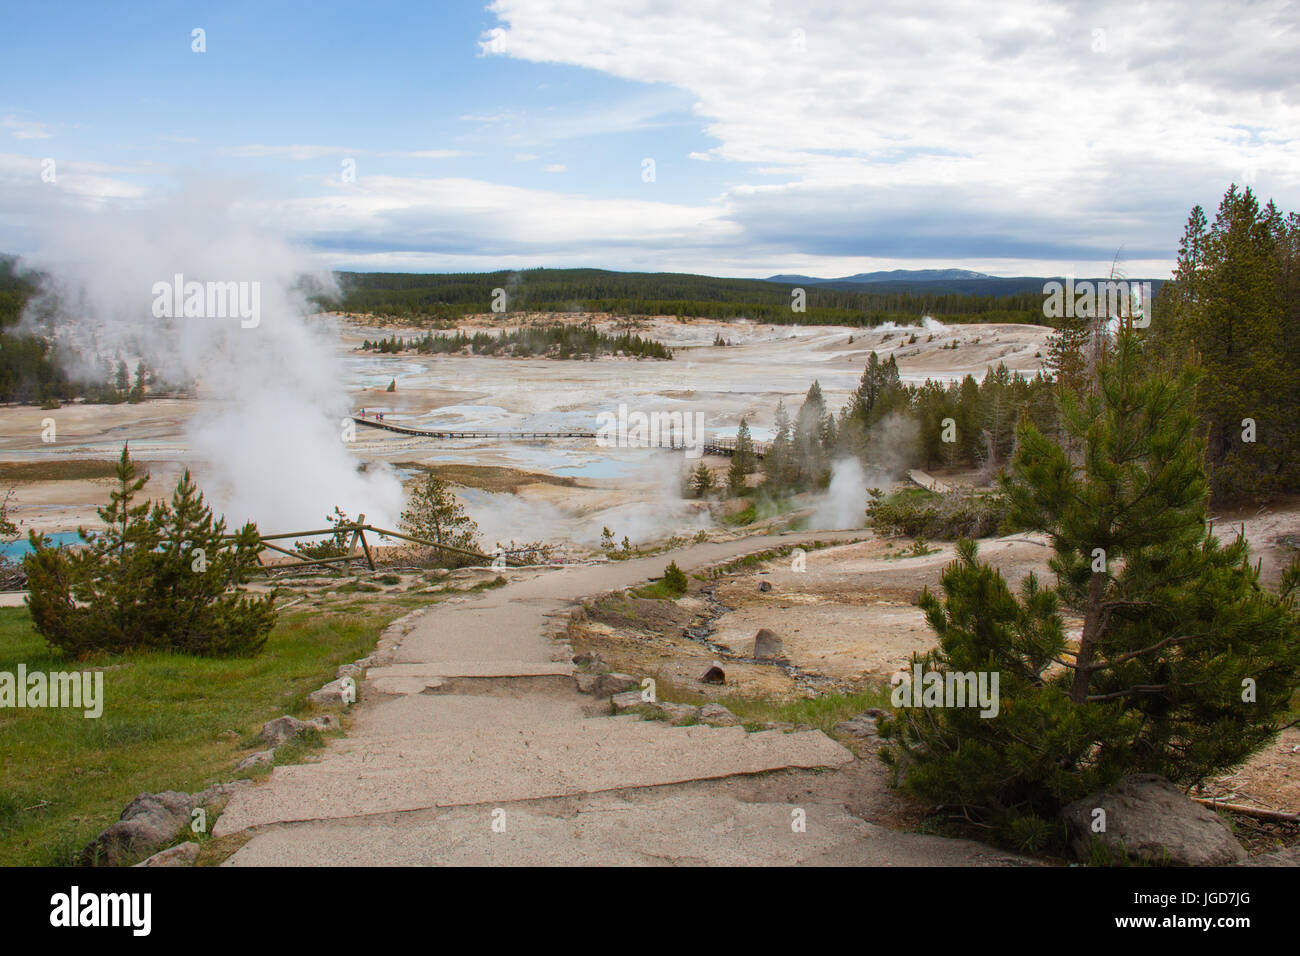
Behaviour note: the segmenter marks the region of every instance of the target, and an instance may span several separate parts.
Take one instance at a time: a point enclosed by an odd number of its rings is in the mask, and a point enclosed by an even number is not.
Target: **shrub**
[[[979,492],[972,490],[957,490],[939,493],[920,488],[907,488],[888,496],[878,489],[871,489],[867,512],[868,520],[874,530],[882,534],[943,540],[984,537],[1016,530],[1009,520],[1009,508],[1005,496],[996,492]]]
[[[674,561],[669,564],[664,571],[663,581],[664,587],[679,596],[685,593],[688,587],[688,581],[686,575],[679,568]]]
[[[204,656],[250,655],[259,652],[275,622],[272,596],[253,598],[234,590],[251,573],[261,548],[255,524],[248,524],[226,542],[224,519],[216,520],[186,471],[168,502],[134,504],[148,478],[138,478],[125,446],[117,468],[117,486],[99,513],[105,529],[94,533],[80,530],[84,548],[51,547],[44,536],[30,532],[31,553],[24,558],[29,590],[28,603],[36,630],[52,646],[76,655],[142,649],[172,650]]]

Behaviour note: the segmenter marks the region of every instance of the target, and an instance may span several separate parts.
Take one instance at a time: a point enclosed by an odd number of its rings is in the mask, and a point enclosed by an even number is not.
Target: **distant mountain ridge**
[[[975,296],[1005,296],[1023,293],[1042,293],[1045,282],[1065,280],[1059,276],[1037,276],[999,277],[963,269],[928,269],[924,270],[896,270],[858,274],[853,276],[826,279],[796,274],[783,274],[770,277],[767,281],[782,284],[814,287],[824,290],[861,293],[919,293],[938,294],[951,293]],[[1151,282],[1153,294],[1165,280],[1132,277],[1127,282]],[[1086,281],[1105,282],[1104,278],[1097,277]],[[1076,282],[1085,281],[1085,277],[1076,277]]]
[[[841,283],[861,283],[891,281],[921,281],[977,279],[991,279],[996,277],[983,273],[961,269],[935,269],[913,270],[896,269],[895,270],[861,273],[836,279],[822,279],[801,275],[778,275],[770,277],[767,281],[779,282],[800,281],[812,284]]]

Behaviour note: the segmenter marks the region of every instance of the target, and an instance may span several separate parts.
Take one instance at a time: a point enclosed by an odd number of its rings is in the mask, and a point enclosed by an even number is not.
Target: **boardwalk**
[[[373,418],[353,416],[352,420],[358,424],[408,435],[444,439],[494,438],[506,440],[533,440],[579,438],[596,438],[596,432],[576,430],[560,431],[462,430],[438,430],[420,429],[378,420]]]
[[[597,431],[577,430],[549,431],[523,430],[488,430],[482,429],[460,430],[424,429],[382,421],[368,417],[351,416],[353,421],[358,424],[406,435],[438,439],[495,439],[513,441],[527,441],[569,439],[596,439],[598,435]],[[713,437],[704,440],[704,454],[730,457],[735,455],[736,438]],[[762,459],[770,447],[770,443],[753,442],[755,458]],[[670,440],[666,442],[654,447],[674,449],[684,449],[689,446]]]

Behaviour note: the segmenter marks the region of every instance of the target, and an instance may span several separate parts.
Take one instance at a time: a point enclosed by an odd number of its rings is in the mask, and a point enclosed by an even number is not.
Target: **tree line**
[[[925,315],[942,316],[948,322],[1043,323],[1042,295],[1035,291],[987,297],[953,292],[872,291],[856,292],[815,285],[804,287],[804,311],[793,311],[791,285],[760,280],[734,279],[674,273],[627,273],[590,269],[537,269],[512,272],[442,274],[340,273],[341,301],[321,300],[321,307],[335,307],[347,311],[444,322],[491,311],[497,288],[503,290],[506,311],[561,312],[585,311],[635,316],[665,315],[722,320],[744,318],[772,324],[824,324],[864,327],[888,322],[919,323]]]
[[[580,325],[557,323],[551,325],[505,330],[499,333],[481,331],[470,334],[459,330],[450,334],[427,334],[422,337],[399,337],[395,335],[384,339],[363,341],[362,350],[391,354],[410,351],[426,354],[464,354],[517,357],[544,357],[565,360],[577,360],[619,354],[630,357],[672,360],[672,350],[657,341],[630,333],[612,335],[601,332],[589,323]]]

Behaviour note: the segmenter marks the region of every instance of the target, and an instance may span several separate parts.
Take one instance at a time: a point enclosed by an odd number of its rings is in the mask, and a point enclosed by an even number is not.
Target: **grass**
[[[838,692],[788,701],[781,701],[737,695],[715,698],[678,683],[662,675],[655,675],[656,696],[664,701],[694,705],[716,702],[733,712],[747,729],[752,731],[769,722],[807,725],[831,735],[834,725],[853,718],[869,708],[891,709],[889,686],[883,685],[844,693]]]
[[[248,754],[247,744],[264,722],[285,713],[302,716],[311,712],[305,696],[333,678],[338,665],[369,654],[385,624],[404,612],[401,606],[341,613],[318,610],[283,612],[262,654],[254,658],[209,659],[167,654],[102,655],[75,662],[48,648],[33,628],[27,608],[0,608],[0,671],[15,672],[20,661],[31,672],[117,666],[105,673],[103,715],[89,720],[78,709],[0,709],[0,866],[72,865],[78,852],[139,793],[172,790],[191,792],[235,778],[234,765]],[[278,757],[302,757],[299,749]]]
[[[634,597],[657,600],[675,600],[682,596],[682,592],[672,587],[665,581],[661,579],[649,584],[632,590],[631,593]]]
[[[64,460],[17,462],[0,464],[0,483],[111,478],[115,476],[116,461],[87,459],[68,459]],[[148,473],[141,469],[141,477]]]
[[[507,467],[463,464],[428,465],[416,462],[397,462],[397,466],[429,472],[446,481],[491,492],[517,494],[523,486],[539,483],[571,488],[579,485],[575,478],[521,470]]]

